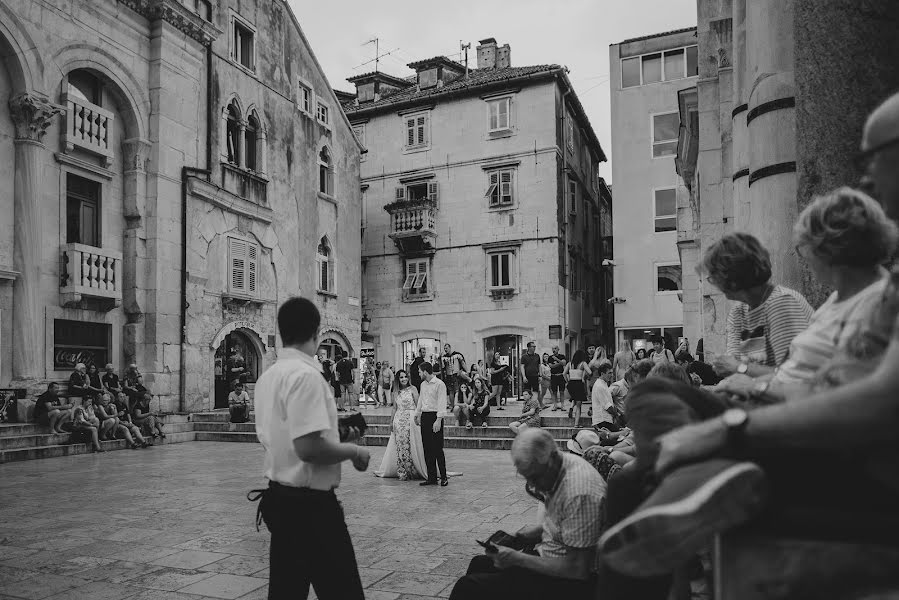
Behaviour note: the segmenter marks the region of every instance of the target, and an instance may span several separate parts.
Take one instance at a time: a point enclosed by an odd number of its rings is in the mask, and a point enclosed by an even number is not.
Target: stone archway
[[[237,380],[246,385],[248,389],[252,389],[258,376],[262,372],[266,347],[262,340],[262,334],[255,325],[247,321],[233,321],[222,327],[213,338],[210,344],[213,354],[213,392],[212,396],[213,408],[227,408],[227,399],[232,387],[233,382]]]

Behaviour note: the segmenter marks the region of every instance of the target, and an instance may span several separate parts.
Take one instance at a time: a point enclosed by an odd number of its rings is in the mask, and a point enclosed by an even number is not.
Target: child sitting
[[[250,399],[248,394],[244,389],[244,385],[239,380],[234,383],[234,390],[230,393],[228,399],[229,403],[230,423],[247,423],[249,415],[249,405]]]

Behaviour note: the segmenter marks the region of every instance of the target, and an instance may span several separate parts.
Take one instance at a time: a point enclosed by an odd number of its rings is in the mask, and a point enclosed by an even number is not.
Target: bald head
[[[899,220],[899,92],[888,98],[872,112],[865,124],[861,146],[862,151],[868,153],[861,183],[862,189],[881,202],[884,209],[892,219]]]
[[[555,455],[559,453],[555,440],[546,430],[538,428],[528,428],[521,432],[512,444],[511,452],[513,461],[518,472],[526,478],[530,479],[538,476],[551,467]]]
[[[861,146],[863,151],[869,150],[899,137],[899,92],[889,97],[870,114],[865,124]]]

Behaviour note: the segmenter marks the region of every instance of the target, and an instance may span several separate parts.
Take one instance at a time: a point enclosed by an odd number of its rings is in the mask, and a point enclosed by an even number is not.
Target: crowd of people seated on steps
[[[894,265],[899,230],[899,100],[897,93],[875,109],[864,127],[859,167],[863,174],[861,189],[840,188],[818,197],[800,213],[794,227],[795,252],[819,283],[834,291],[814,310],[801,294],[772,280],[771,256],[759,240],[745,233],[726,234],[704,252],[700,273],[733,303],[726,324],[726,349],[719,354],[704,353],[711,364],[703,366],[683,347],[669,354],[656,348],[656,360],[626,355],[623,370],[615,363],[608,396],[599,387],[598,404],[613,420],[576,432],[560,462],[551,436],[535,428],[521,433],[513,446],[512,461],[527,481],[526,490],[541,503],[542,525],[510,535],[497,533],[485,542],[486,555],[474,558],[450,598],[525,598],[548,597],[658,600],[689,596],[689,579],[704,572],[697,557],[708,549],[713,536],[750,522],[752,531],[773,533],[795,539],[873,544],[896,551],[899,526],[899,268]],[[896,568],[876,580],[853,581],[848,560],[828,565],[842,584],[858,583],[867,594],[899,591]],[[584,476],[583,464],[592,465],[600,481]]]
[[[118,439],[124,439],[132,449],[151,447],[156,438],[166,438],[161,420],[150,408],[151,392],[144,386],[142,377],[135,364],[129,365],[124,378],[120,379],[112,364],[107,364],[102,377],[95,365],[77,363],[69,379],[68,398],[60,396],[59,383],[50,381],[46,391],[37,397],[34,412],[34,421],[49,427],[52,433],[72,433],[75,437],[88,439],[94,452],[104,452],[100,442]]]

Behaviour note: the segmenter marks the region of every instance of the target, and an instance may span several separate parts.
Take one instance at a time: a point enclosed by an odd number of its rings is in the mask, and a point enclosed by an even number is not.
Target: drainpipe
[[[180,314],[180,359],[179,382],[179,412],[184,412],[186,388],[185,364],[186,350],[186,319],[188,306],[187,295],[187,251],[188,237],[187,218],[188,214],[187,205],[188,175],[204,175],[207,180],[211,180],[212,155],[212,133],[214,125],[214,116],[212,92],[213,82],[213,75],[212,68],[213,56],[211,44],[205,47],[206,79],[206,109],[207,117],[206,146],[206,169],[183,166],[181,172],[181,249]],[[211,21],[212,15],[212,4],[206,0],[206,19]]]
[[[572,90],[570,87],[562,94],[561,137],[562,141],[563,185],[563,221],[564,225],[562,241],[563,241],[563,266],[568,264],[569,259],[568,254],[568,226],[567,219],[569,214],[566,207],[568,190],[567,179],[567,143],[566,134],[567,130],[565,122],[567,115],[567,106],[566,99]],[[568,269],[562,270],[569,275],[566,278],[563,299],[563,340],[567,340],[568,321],[569,285],[571,277]],[[563,76],[559,75],[559,82],[564,82]]]

